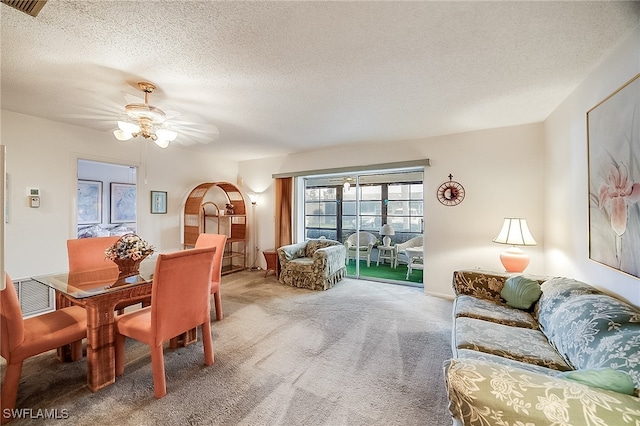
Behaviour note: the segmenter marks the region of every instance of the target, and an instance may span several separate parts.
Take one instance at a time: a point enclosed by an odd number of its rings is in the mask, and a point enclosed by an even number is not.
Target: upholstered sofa
[[[454,272],[453,287],[456,295],[453,311],[452,351],[454,357],[444,363],[445,380],[450,403],[449,408],[455,425],[493,425],[516,426],[561,425],[640,425],[640,310],[589,285],[569,278],[526,277],[472,270]],[[528,309],[509,306],[513,293],[520,281],[526,283],[534,296],[536,291],[539,296]]]
[[[346,250],[344,245],[337,241],[326,239],[312,239],[298,243],[281,247],[277,250],[280,263],[280,270],[279,281],[283,284],[296,287],[308,288],[314,290],[326,290],[332,287],[346,275]]]

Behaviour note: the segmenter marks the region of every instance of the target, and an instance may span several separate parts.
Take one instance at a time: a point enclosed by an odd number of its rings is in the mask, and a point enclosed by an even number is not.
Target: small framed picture
[[[167,214],[167,191],[151,191],[151,214]]]

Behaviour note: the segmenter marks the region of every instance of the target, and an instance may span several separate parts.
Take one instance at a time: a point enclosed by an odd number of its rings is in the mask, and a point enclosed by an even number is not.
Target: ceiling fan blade
[[[218,139],[219,134],[216,130],[215,132],[209,131],[195,131],[194,129],[186,127],[180,127],[180,128],[168,126],[166,127],[175,131],[179,134],[192,139],[199,143],[205,144]]]
[[[164,124],[168,127],[172,127],[178,129],[182,131],[189,131],[195,133],[210,133],[215,134],[219,133],[218,127],[214,125],[210,124],[191,123],[187,122],[180,122],[168,121]]]

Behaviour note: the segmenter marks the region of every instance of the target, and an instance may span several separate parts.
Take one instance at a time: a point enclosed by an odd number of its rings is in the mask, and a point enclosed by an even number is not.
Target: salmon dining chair
[[[214,302],[216,313],[216,320],[223,320],[223,314],[220,289],[222,266],[222,259],[225,247],[227,236],[222,234],[213,234],[201,233],[198,237],[195,243],[195,248],[216,247],[214,258],[211,291],[214,297]]]
[[[199,326],[201,327],[205,359],[205,365],[212,365],[214,360],[210,318],[210,288],[215,248],[204,248],[159,255],[156,263],[152,287],[151,306],[117,316],[115,322],[115,358],[116,376],[121,376],[124,371],[124,349],[126,337],[134,338],[150,346],[155,398],[163,398],[166,394],[166,383],[163,353],[163,342]]]
[[[19,300],[14,286],[8,274],[6,274],[6,288],[0,292],[0,354],[6,361],[6,371],[1,393],[1,420],[2,424],[9,422],[12,418],[11,410],[15,408],[19,384],[24,360],[35,355],[75,342],[81,353],[75,354],[74,361],[82,357],[82,339],[86,337],[87,326],[86,313],[84,308],[77,306],[72,306],[26,319],[23,319]]]
[[[73,239],[67,240],[67,248],[69,272],[75,272],[99,269],[118,268],[116,264],[110,260],[106,259],[105,254],[105,250],[117,242],[120,237],[116,236],[109,236],[107,237],[100,237]]]
[[[71,239],[67,240],[67,247],[69,270],[70,273],[88,271],[102,269],[111,269],[118,270],[118,266],[112,261],[105,257],[105,250],[117,242],[121,238],[118,236],[108,236],[106,237],[98,237],[75,239]],[[147,306],[150,302],[148,297],[138,299],[119,303],[115,308],[118,314],[124,313],[124,309],[128,306],[137,304],[141,302]],[[60,302],[60,297],[56,300]],[[62,302],[63,306],[67,302]]]

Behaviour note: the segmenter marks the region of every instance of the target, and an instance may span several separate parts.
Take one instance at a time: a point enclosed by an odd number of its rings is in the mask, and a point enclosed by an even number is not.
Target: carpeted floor
[[[67,410],[68,418],[56,420],[15,420],[10,424],[101,425],[450,425],[442,371],[442,362],[450,356],[451,301],[424,295],[422,289],[346,278],[329,291],[317,292],[283,286],[271,275],[265,279],[262,272],[241,272],[223,277],[222,290],[225,319],[213,324],[215,364],[205,368],[200,342],[177,350],[164,349],[168,394],[164,399],[154,400],[149,351],[146,346],[128,340],[125,373],[115,384],[93,394],[86,387],[86,360],[62,364],[57,362],[53,351],[25,362],[17,403],[18,408]]]

